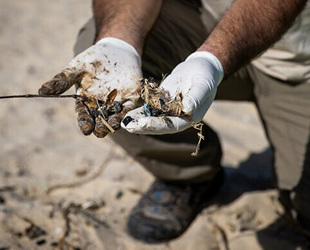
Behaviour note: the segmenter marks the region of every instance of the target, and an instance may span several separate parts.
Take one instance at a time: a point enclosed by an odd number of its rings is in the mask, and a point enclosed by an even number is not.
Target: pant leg
[[[294,210],[298,213],[298,218],[301,225],[307,228],[310,233],[310,203],[308,199],[310,191],[310,78],[301,82],[285,82],[271,77],[263,73],[258,69],[253,66],[248,69],[252,79],[255,80],[255,93],[259,110],[264,123],[269,140],[274,152],[274,164],[275,180],[278,187],[286,197],[286,205],[290,204]]]

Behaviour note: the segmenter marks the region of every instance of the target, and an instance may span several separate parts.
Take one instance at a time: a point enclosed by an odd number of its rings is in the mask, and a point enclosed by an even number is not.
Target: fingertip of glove
[[[121,125],[124,129],[131,133],[140,134],[144,134],[149,132],[149,128],[151,127],[149,124],[148,119],[144,118],[139,118],[141,119],[137,120],[129,116],[128,116],[122,121]],[[125,120],[125,124],[124,122]]]
[[[59,94],[59,90],[58,92],[56,88],[55,88],[53,83],[49,82],[48,82],[44,84],[43,84],[39,90],[38,89],[38,94],[41,95],[52,95],[61,94],[60,92]]]
[[[130,133],[136,133],[139,129],[138,121],[134,119],[130,116],[126,116],[121,123],[121,127]]]
[[[91,135],[92,131],[93,130],[86,130],[80,129],[83,134],[83,135],[87,136]]]
[[[87,117],[83,117],[85,118],[79,120],[78,123],[78,125],[82,133],[87,136],[90,135],[93,131],[95,127],[94,121]]]
[[[44,90],[42,86],[38,91],[39,96],[40,95],[44,95]]]
[[[102,124],[96,124],[95,128],[93,132],[96,137],[99,138],[104,138],[109,132],[107,128]]]
[[[44,83],[38,91],[38,94],[41,95],[46,95],[51,94],[51,89],[46,86],[46,82],[45,85]]]
[[[125,128],[126,128],[127,125],[134,120],[131,116],[127,116],[123,119],[122,123],[122,127]]]

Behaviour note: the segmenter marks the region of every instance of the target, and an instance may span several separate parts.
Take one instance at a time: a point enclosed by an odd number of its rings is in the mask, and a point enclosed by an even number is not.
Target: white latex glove
[[[223,69],[221,63],[215,56],[208,52],[195,52],[189,56],[186,60],[177,66],[168,77],[164,80],[160,86],[162,89],[167,90],[172,99],[181,92],[183,96],[182,104],[183,104],[182,112],[191,117],[194,122],[200,122],[209,108],[215,97],[217,88],[223,77]],[[142,106],[128,113],[127,114],[121,125],[125,129],[130,133],[143,134],[170,134],[182,131],[190,127],[191,125],[190,121],[185,117],[177,117],[167,116],[166,118],[162,117],[147,117]],[[169,119],[167,123],[167,118]]]
[[[104,38],[74,58],[62,72],[46,83],[39,90],[40,95],[60,95],[74,85],[76,86],[77,94],[89,96],[92,102],[85,102],[78,99],[76,103],[76,110],[79,127],[86,136],[93,132],[97,137],[104,137],[109,131],[104,125],[98,115],[97,104],[96,99],[104,103],[115,100],[123,105],[123,111],[117,115],[113,115],[111,122],[114,129],[120,128],[120,122],[123,118],[126,112],[135,108],[139,98],[140,86],[140,79],[142,78],[141,65],[141,59],[135,48],[120,39],[112,38]],[[109,112],[109,122],[112,115]]]

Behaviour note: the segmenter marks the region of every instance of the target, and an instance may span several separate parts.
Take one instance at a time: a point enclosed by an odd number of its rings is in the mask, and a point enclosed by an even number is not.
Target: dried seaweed
[[[141,97],[145,102],[149,106],[147,107],[150,111],[152,116],[158,116],[162,115],[171,116],[184,116],[184,113],[182,111],[182,100],[183,98],[182,93],[177,94],[175,98],[171,100],[169,93],[163,89],[159,87],[159,83],[155,82],[154,78],[150,78],[146,79],[141,79]]]
[[[196,149],[191,155],[194,156],[198,156],[200,148],[201,141],[205,139],[202,133],[203,122],[195,123],[190,116],[186,115],[182,110],[183,106],[182,103],[183,97],[182,93],[178,93],[173,99],[168,92],[160,87],[160,83],[158,83],[151,77],[147,79],[146,78],[141,80],[141,97],[145,102],[144,111],[147,116],[156,116],[154,117],[160,116],[164,117],[164,120],[169,128],[173,127],[172,121],[167,116],[186,117],[190,121],[191,125],[194,129],[198,130],[197,134],[199,139],[197,144]]]

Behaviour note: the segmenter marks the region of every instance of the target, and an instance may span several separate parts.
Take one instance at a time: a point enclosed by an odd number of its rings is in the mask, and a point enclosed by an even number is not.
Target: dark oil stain
[[[169,128],[173,128],[174,127],[173,123],[170,118],[166,117],[168,116],[163,116],[163,120],[164,120],[168,127]]]

